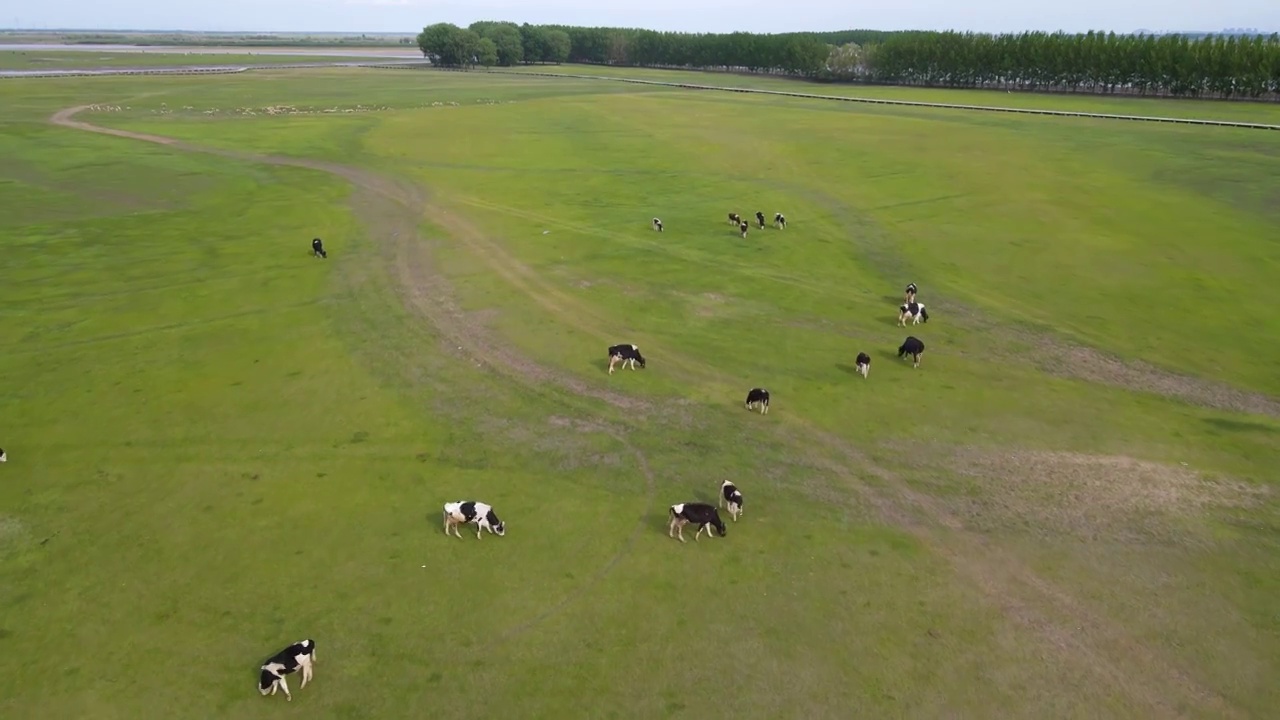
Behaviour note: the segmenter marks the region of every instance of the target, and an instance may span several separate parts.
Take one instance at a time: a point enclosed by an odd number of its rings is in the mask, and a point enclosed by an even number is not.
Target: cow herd
[[[702,534],[726,536],[727,527],[718,510],[725,507],[735,523],[743,513],[744,495],[734,482],[725,479],[720,485],[717,505],[699,502],[677,503],[668,507],[668,535],[684,544],[683,529],[686,525],[696,525],[695,542]],[[263,695],[274,695],[277,689],[283,690],[288,701],[292,699],[285,677],[301,670],[303,688],[312,677],[315,658],[315,641],[306,638],[286,648],[270,658],[261,667],[259,690]],[[472,499],[444,503],[442,514],[444,535],[462,538],[459,526],[475,525],[477,540],[486,531],[497,536],[505,536],[505,524],[490,505]],[[646,360],[636,344],[616,344],[607,348],[608,374],[612,375],[617,366],[633,370],[646,367]],[[909,320],[912,326],[929,320],[924,304],[916,301],[918,287],[912,282],[906,287],[905,300],[899,307],[898,325],[904,328]],[[749,389],[745,402],[746,409],[769,413],[770,392],[761,386]],[[925,348],[923,341],[909,335],[898,349],[898,358],[911,357],[916,369]],[[869,374],[871,358],[865,351],[856,355],[856,372],[866,379]],[[728,221],[746,238],[750,225],[738,213],[728,213]],[[313,256],[327,258],[321,239],[315,238],[312,244]],[[783,230],[788,223],[781,212],[774,215],[774,226]],[[664,225],[660,218],[654,217],[651,224],[654,231],[664,232]],[[764,213],[756,211],[755,219],[760,230],[766,226]],[[8,459],[0,449],[0,463]]]

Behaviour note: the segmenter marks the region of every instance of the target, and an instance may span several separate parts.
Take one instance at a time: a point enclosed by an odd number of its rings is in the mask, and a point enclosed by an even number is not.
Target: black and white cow
[[[630,369],[634,370],[637,362],[642,369],[646,367],[646,362],[636,345],[632,344],[621,344],[608,347],[609,370],[609,374],[613,373],[615,364],[621,362],[623,367],[627,367],[628,363],[630,364]]]
[[[742,494],[735,484],[728,480],[724,480],[721,485],[720,495],[718,506],[726,506],[735,523],[743,511],[744,498]]]
[[[266,661],[261,667],[259,690],[263,696],[275,695],[277,688],[283,690],[287,700],[291,702],[291,695],[285,677],[301,669],[302,673],[302,689],[313,676],[313,664],[316,658],[316,646],[314,640],[304,639],[287,647]]]
[[[914,302],[918,289],[916,283],[911,283],[906,287],[905,294],[905,301],[908,303]]]
[[[907,319],[911,319],[913,325],[918,324],[922,321],[927,323],[929,318],[928,314],[923,303],[910,302],[900,305],[899,326],[905,326]]]
[[[913,357],[913,368],[919,368],[921,356],[924,351],[925,347],[923,342],[914,336],[908,336],[898,350],[898,356],[903,359],[909,354]]]
[[[312,244],[313,256],[316,257],[327,258],[327,252],[324,250],[322,240],[318,237],[313,239]]]
[[[663,231],[663,222],[658,218],[656,217],[652,219],[652,226],[654,230],[661,232]]]
[[[740,225],[742,221],[740,215],[737,213],[728,213],[728,220],[730,225]]]
[[[864,352],[860,352],[857,356],[856,361],[856,371],[866,379],[868,375],[871,359],[869,355]]]
[[[765,217],[762,212],[757,211],[755,214],[759,229],[763,230],[766,226]]]
[[[742,238],[746,238],[748,234],[749,229],[749,225],[746,221],[742,221],[739,225],[739,230]]]
[[[461,538],[458,526],[462,524],[471,523],[477,525],[477,539],[480,539],[482,530],[487,530],[498,536],[505,536],[505,525],[498,517],[491,506],[484,503],[473,501],[446,502],[443,509],[444,533],[449,536],[451,528],[457,537]]]
[[[682,503],[670,506],[669,511],[669,537],[677,537],[682,543],[686,542],[682,535],[682,530],[685,525],[692,523],[700,527],[695,537],[696,542],[704,530],[711,536],[713,526],[722,538],[726,535],[727,529],[720,517],[716,508],[708,504],[702,503]]]
[[[780,213],[776,213],[774,217],[774,222],[775,226],[779,229],[785,229],[787,223],[786,219],[784,215]]]
[[[762,414],[767,414],[769,408],[770,398],[770,394],[768,390],[763,388],[752,388],[749,392],[746,398],[745,405],[746,409],[751,410],[758,407]]]
[[[5,452],[1,447],[0,449],[0,462],[7,462],[7,456]]]

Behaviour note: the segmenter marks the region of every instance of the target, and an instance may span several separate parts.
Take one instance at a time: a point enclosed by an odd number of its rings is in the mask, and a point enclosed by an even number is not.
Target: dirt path
[[[1181,717],[1189,706],[1219,717],[1235,717],[1239,713],[1217,693],[1193,678],[1174,661],[1133,638],[1127,629],[1037,575],[1011,553],[964,529],[964,524],[940,502],[913,489],[887,468],[879,467],[850,443],[794,415],[779,420],[777,430],[798,456],[810,458],[874,509],[883,522],[910,532],[937,555],[948,560],[956,572],[1044,652],[1053,667],[1067,668],[1161,717]],[[529,362],[460,310],[448,280],[433,267],[428,241],[419,234],[420,221],[428,214],[449,232],[450,239],[468,246],[500,276],[559,321],[605,338],[605,318],[533,271],[457,213],[433,203],[426,191],[411,182],[336,163],[208,148],[165,137],[97,126],[74,119],[85,106],[61,110],[50,118],[56,125],[252,162],[306,168],[341,176],[354,186],[353,207],[372,237],[389,253],[406,307],[427,320],[451,347],[461,348],[470,360],[547,397],[561,392],[621,409],[641,423],[650,415],[665,423],[679,423],[680,403],[645,400],[599,387],[565,373]],[[505,632],[503,640],[518,635],[559,612],[600,581],[628,554],[646,520],[642,518],[619,552],[573,594]],[[720,368],[664,351],[664,360],[691,378],[734,386]],[[636,455],[652,505],[655,481],[644,454],[627,442],[622,428],[607,431]]]

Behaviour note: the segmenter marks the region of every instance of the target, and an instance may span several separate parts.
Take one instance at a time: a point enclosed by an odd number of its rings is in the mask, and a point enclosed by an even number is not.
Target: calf
[[[775,226],[779,229],[785,229],[787,223],[786,219],[784,215],[780,213],[776,213],[774,217],[774,222]]]
[[[0,449],[0,462],[7,462],[7,456],[5,452],[1,447]]]
[[[898,357],[903,358],[910,353],[914,361],[913,368],[919,368],[921,356],[925,348],[924,343],[913,336],[908,336],[898,350]]]
[[[720,517],[716,508],[708,504],[702,503],[683,503],[670,506],[669,511],[669,537],[677,537],[682,543],[686,542],[682,535],[683,526],[693,523],[700,527],[695,537],[696,542],[704,530],[711,536],[713,526],[722,538],[726,535],[727,529]]]
[[[742,221],[739,225],[739,230],[742,238],[746,238],[748,234],[749,226],[748,222]]]
[[[731,481],[726,480],[722,482],[718,507],[723,506],[727,504],[727,508],[735,523],[743,511],[743,495]]]
[[[868,375],[871,359],[869,355],[864,352],[860,352],[857,356],[856,361],[856,371],[866,379]]]
[[[905,301],[908,303],[914,302],[917,292],[917,285],[911,282],[906,288],[905,293]]]
[[[322,240],[319,238],[313,238],[312,244],[313,256],[316,257],[327,258],[327,252],[324,250]]]
[[[758,211],[755,215],[758,225],[759,229],[764,229],[766,224],[765,221],[765,217],[763,213]]]
[[[923,303],[909,302],[900,306],[899,326],[905,326],[905,322],[908,318],[912,319],[912,325],[919,324],[922,320],[927,323],[929,317]]]
[[[622,367],[626,367],[630,362],[630,369],[634,370],[637,362],[642,369],[647,365],[637,346],[633,344],[620,344],[608,347],[609,370],[609,374],[613,373],[615,364],[621,361]]]
[[[277,688],[284,691],[287,700],[291,702],[291,695],[285,677],[301,669],[302,673],[302,689],[313,676],[313,664],[316,658],[316,645],[312,639],[305,639],[287,647],[266,661],[261,667],[259,686],[260,695],[275,695]]]
[[[741,218],[739,214],[735,213],[729,213],[728,218],[729,224],[733,225],[737,225],[741,224]]]
[[[751,410],[758,406],[762,414],[767,414],[770,400],[770,394],[767,389],[761,388],[752,388],[749,392],[746,399],[745,404],[746,409]]]
[[[447,536],[451,528],[457,537],[462,538],[457,526],[467,523],[474,523],[477,527],[477,539],[480,539],[482,530],[487,530],[498,536],[505,536],[505,525],[498,517],[491,506],[484,503],[472,501],[460,501],[445,504],[443,508],[444,531]]]
[[[663,225],[660,219],[656,217],[652,219],[652,226],[654,230],[661,232],[663,231]]]

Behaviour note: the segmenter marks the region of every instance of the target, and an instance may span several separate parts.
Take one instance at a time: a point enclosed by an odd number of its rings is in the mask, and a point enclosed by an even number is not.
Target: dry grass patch
[[[1204,543],[1207,535],[1198,520],[1216,510],[1238,510],[1256,507],[1269,495],[1271,489],[1230,478],[1206,475],[1186,466],[1165,464],[1123,456],[1104,456],[1058,451],[913,445],[906,449],[907,462],[930,474],[926,484],[933,486],[968,529],[985,532],[1016,530],[1038,534],[1063,534],[1091,541]]]

